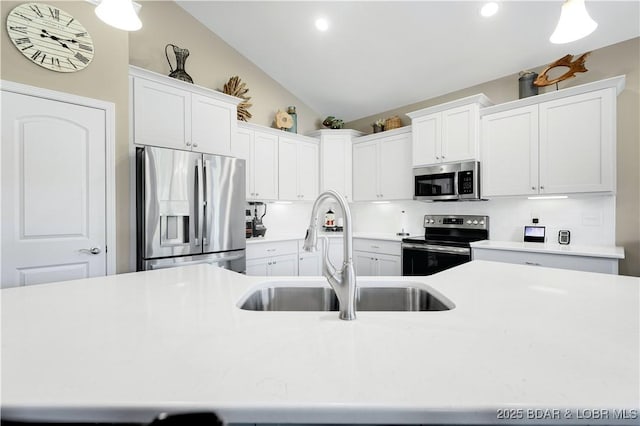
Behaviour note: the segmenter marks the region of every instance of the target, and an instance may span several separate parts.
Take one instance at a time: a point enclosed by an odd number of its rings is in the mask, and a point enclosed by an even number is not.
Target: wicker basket
[[[394,129],[402,127],[402,123],[401,119],[397,116],[392,117],[385,119],[384,128],[385,131]]]

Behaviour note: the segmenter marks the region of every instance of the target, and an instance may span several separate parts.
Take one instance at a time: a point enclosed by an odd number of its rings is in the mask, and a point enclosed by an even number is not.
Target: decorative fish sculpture
[[[573,61],[574,55],[569,54],[555,61],[546,67],[533,83],[535,86],[542,87],[554,84],[567,79],[575,77],[575,73],[580,72],[586,72],[588,71],[585,66],[585,60],[592,52],[586,52]],[[550,70],[557,67],[569,67],[568,71],[553,80],[549,80],[547,74]]]

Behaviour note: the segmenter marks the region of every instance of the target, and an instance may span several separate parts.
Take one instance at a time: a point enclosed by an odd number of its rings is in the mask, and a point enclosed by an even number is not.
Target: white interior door
[[[1,206],[2,240],[0,264],[3,288],[106,275],[107,270],[106,249],[106,217],[105,213],[106,179],[105,155],[106,137],[106,114],[104,110],[2,91],[2,144],[1,148],[2,182]]]

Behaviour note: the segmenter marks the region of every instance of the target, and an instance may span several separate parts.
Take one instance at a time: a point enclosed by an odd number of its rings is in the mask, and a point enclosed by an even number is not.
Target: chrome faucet
[[[314,203],[312,210],[310,224],[305,237],[303,249],[310,252],[317,250],[317,233],[318,211],[321,204],[328,199],[333,199],[338,202],[343,211],[344,221],[343,236],[344,242],[344,258],[342,268],[337,270],[329,260],[328,251],[328,239],[325,240],[323,251],[323,265],[322,272],[335,292],[337,296],[339,304],[339,318],[343,320],[352,320],[356,319],[355,307],[356,285],[355,271],[353,266],[351,216],[348,204],[344,197],[334,190],[329,190],[320,194]]]

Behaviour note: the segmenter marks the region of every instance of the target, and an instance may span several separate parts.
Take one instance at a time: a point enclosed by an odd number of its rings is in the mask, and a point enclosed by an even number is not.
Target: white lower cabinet
[[[323,242],[322,240],[318,241],[318,250],[314,252],[306,252],[303,248],[304,240],[298,240],[298,276],[318,276],[322,275],[322,246]]]
[[[275,256],[276,257],[247,260],[246,265],[246,274],[254,276],[294,276],[298,275],[297,270],[298,264],[296,255]]]
[[[246,265],[246,274],[254,276],[298,276],[298,242],[295,240],[286,241],[251,243],[247,245],[247,249],[246,254],[247,258]]]
[[[338,237],[328,238],[329,245],[328,250],[328,256],[331,263],[338,269],[342,267],[344,260],[344,244],[342,236]]]
[[[382,240],[360,239],[354,239],[354,253],[355,271],[357,276],[401,276],[401,249],[400,242]]]
[[[544,253],[521,251],[472,248],[472,260],[484,260],[526,265],[593,272],[613,274],[618,274],[618,259],[614,258]]]
[[[247,246],[246,274],[252,276],[322,276],[323,248],[327,242],[328,257],[333,266],[337,269],[341,269],[344,261],[344,244],[342,236],[333,236],[326,239],[319,238],[317,252],[307,252],[303,250],[303,240],[251,242]],[[356,274],[362,276],[401,276],[401,254],[400,242],[381,240],[361,239],[355,238],[353,246],[353,260]]]

